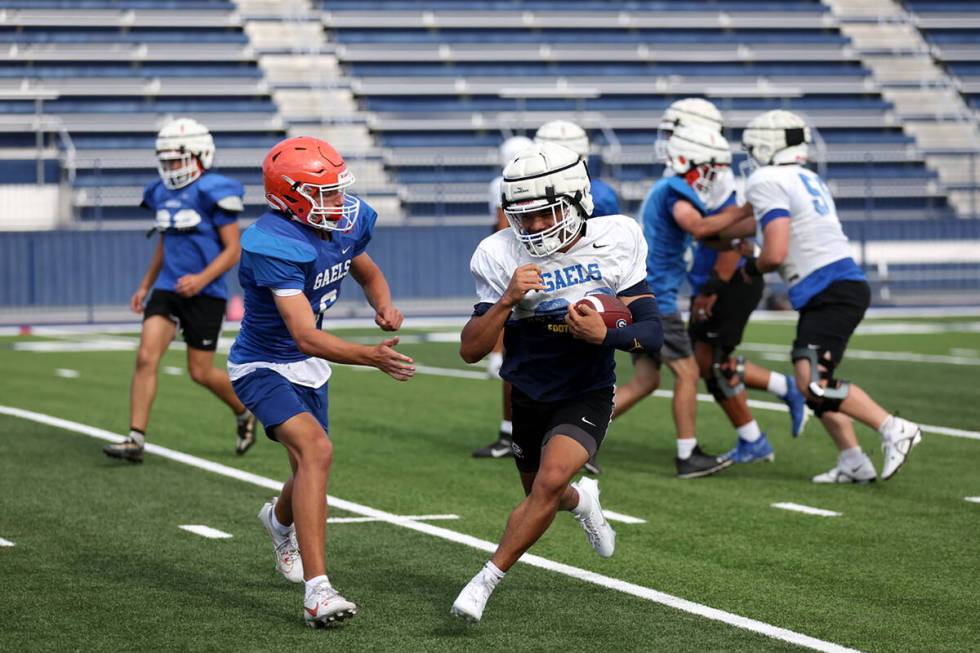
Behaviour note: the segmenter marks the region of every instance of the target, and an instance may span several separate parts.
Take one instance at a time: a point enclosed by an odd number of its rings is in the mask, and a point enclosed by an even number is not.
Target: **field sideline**
[[[600,459],[608,471],[600,479],[605,509],[644,520],[642,524],[615,523],[619,536],[617,555],[607,562],[595,557],[573,520],[563,515],[532,551],[531,565],[516,566],[491,601],[482,624],[467,629],[447,616],[453,598],[491,548],[520,492],[511,462],[472,460],[467,453],[493,435],[499,409],[498,386],[458,360],[452,338],[409,331],[403,349],[437,374],[425,374],[399,387],[381,375],[337,367],[331,383],[331,424],[338,457],[330,487],[335,515],[380,519],[329,526],[331,579],[364,609],[355,621],[336,633],[308,632],[301,627],[300,591],[274,576],[270,547],[253,514],[286,475],[285,455],[264,438],[245,458],[233,456],[229,415],[182,374],[183,352],[169,352],[151,425],[150,442],[255,477],[245,486],[152,454],[143,466],[124,466],[103,458],[98,442],[47,424],[0,415],[0,486],[6,499],[0,535],[0,572],[4,587],[0,648],[16,650],[218,649],[313,648],[326,636],[345,650],[593,649],[597,643],[627,650],[787,650],[795,644],[818,650],[974,650],[980,647],[976,616],[978,504],[965,499],[979,495],[980,407],[973,398],[980,359],[980,336],[969,318],[905,320],[928,328],[879,330],[856,336],[851,347],[871,354],[846,360],[842,375],[856,380],[903,416],[951,431],[928,436],[896,479],[868,487],[816,487],[807,479],[833,465],[833,446],[815,423],[796,441],[790,440],[784,412],[756,411],[777,449],[776,463],[735,468],[716,478],[685,482],[674,479],[669,404],[660,397],[646,401],[613,425]],[[0,337],[0,404],[119,434],[126,431],[127,391],[133,356],[125,334]],[[792,334],[785,324],[762,322],[749,327],[746,354],[764,364],[789,368],[775,359]],[[733,438],[715,406],[699,404],[699,437],[711,451],[725,449]],[[40,351],[14,349],[35,343],[83,343],[115,341],[116,350]],[[842,513],[831,518],[775,509],[773,503],[790,503]],[[234,537],[209,540],[177,528],[202,523]],[[861,429],[862,444],[880,466],[876,434]],[[408,520],[400,515],[459,515],[454,521]],[[55,612],[43,607],[53,590],[66,607]],[[369,329],[344,332],[344,336],[378,337]]]

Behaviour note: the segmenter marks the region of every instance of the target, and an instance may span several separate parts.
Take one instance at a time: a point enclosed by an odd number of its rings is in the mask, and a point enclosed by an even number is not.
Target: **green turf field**
[[[109,460],[101,454],[102,440],[32,421],[0,414],[0,537],[16,546],[0,546],[0,650],[512,650],[763,651],[796,649],[792,644],[554,571],[518,564],[494,593],[481,624],[466,626],[449,618],[450,603],[489,555],[451,539],[385,522],[331,524],[328,529],[328,564],[334,585],[362,607],[356,619],[338,630],[316,632],[302,627],[302,590],[275,574],[270,543],[254,514],[274,491],[150,454],[142,467]],[[603,508],[647,520],[642,524],[617,523],[617,553],[607,561],[595,556],[572,517],[561,514],[532,554],[824,641],[867,651],[980,651],[978,612],[980,505],[963,499],[980,495],[980,440],[927,433],[902,472],[890,482],[862,487],[814,487],[808,479],[834,465],[835,449],[815,421],[796,442],[789,437],[786,413],[755,411],[777,450],[776,463],[737,467],[712,478],[682,482],[674,478],[670,401],[655,396],[613,424],[599,458],[607,471],[600,478]],[[481,371],[461,363],[452,342],[434,342],[418,330],[402,349],[433,370],[401,385],[376,372],[335,367],[329,398],[335,460],[329,494],[355,504],[330,516],[352,517],[373,509],[396,515],[457,515],[460,519],[419,523],[492,542],[499,537],[508,513],[521,497],[512,462],[472,460],[470,451],[494,438],[499,415],[499,382],[446,375],[445,370]],[[866,357],[847,359],[840,375],[859,382],[887,407],[923,424],[980,431],[980,334],[971,319],[867,321],[899,332],[855,336],[850,347]],[[126,431],[132,351],[37,352],[14,349],[26,343],[83,344],[95,335],[0,339],[0,406],[20,408],[121,434]],[[148,439],[155,444],[281,482],[289,469],[282,448],[264,438],[244,457],[233,456],[233,423],[226,409],[183,375],[162,374]],[[785,370],[792,328],[782,323],[758,323],[748,328],[746,352],[753,360]],[[698,436],[709,451],[727,450],[735,438],[716,406],[700,403]],[[832,519],[773,509],[774,502],[791,502],[844,513]],[[231,539],[209,540],[177,528],[200,523],[234,535]],[[861,442],[879,468],[878,434],[860,427]],[[171,350],[162,365],[184,368],[184,352]],[[106,336],[124,348],[133,336]],[[72,378],[57,375],[58,368],[76,371]],[[350,337],[375,336],[360,329]]]

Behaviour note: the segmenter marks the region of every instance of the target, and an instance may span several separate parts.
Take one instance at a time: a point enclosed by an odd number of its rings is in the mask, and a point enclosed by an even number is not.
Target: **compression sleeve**
[[[635,351],[644,351],[651,353],[659,351],[663,344],[663,328],[658,305],[653,297],[642,297],[632,302],[628,306],[635,321],[630,326],[612,329],[608,329],[603,345],[630,352]]]

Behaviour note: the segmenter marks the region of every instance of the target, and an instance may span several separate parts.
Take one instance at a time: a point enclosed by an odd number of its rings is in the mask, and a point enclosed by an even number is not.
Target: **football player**
[[[696,398],[699,373],[687,331],[677,305],[677,294],[687,272],[685,256],[693,237],[701,239],[718,235],[750,214],[750,207],[729,207],[709,217],[705,202],[709,200],[718,179],[718,166],[730,164],[730,146],[716,128],[692,124],[675,129],[667,144],[674,176],[665,176],[654,185],[641,206],[641,217],[649,251],[647,262],[648,280],[663,316],[665,343],[661,352],[634,353],[634,375],[630,382],[617,389],[614,417],[618,417],[660,386],[660,367],[664,361],[675,376],[672,402],[677,441],[676,469],[679,478],[696,478],[713,474],[730,465],[732,460],[702,452],[696,440]]]
[[[535,133],[534,139],[536,143],[552,143],[563,146],[574,152],[588,165],[590,146],[588,136],[584,129],[573,122],[562,120],[554,120],[541,125]],[[596,217],[619,214],[618,199],[614,190],[608,184],[597,178],[592,178],[591,183],[594,209],[590,217]]]
[[[922,439],[918,425],[888,413],[857,385],[833,376],[846,351],[846,345],[870,304],[870,288],[861,269],[853,259],[827,184],[816,174],[803,166],[808,160],[811,132],[804,119],[790,112],[776,109],[754,118],[743,133],[743,145],[755,169],[749,177],[746,193],[763,231],[764,244],[758,258],[748,258],[742,272],[751,278],[776,269],[788,285],[791,304],[800,314],[791,355],[799,388],[803,388],[808,405],[820,419],[839,450],[837,466],[813,478],[815,483],[864,483],[876,480],[876,471],[856,440],[852,418],[880,432],[884,457],[880,478],[887,480],[901,468],[913,448]]]
[[[614,350],[659,349],[663,337],[657,307],[645,280],[646,243],[635,220],[619,215],[587,220],[593,208],[587,164],[573,151],[551,143],[540,143],[523,151],[504,169],[503,209],[512,227],[482,240],[470,261],[479,300],[461,335],[460,357],[471,364],[489,353],[503,330],[505,346],[501,377],[512,383],[513,450],[525,497],[511,514],[495,554],[460,592],[451,609],[454,615],[479,622],[491,592],[514,563],[546,531],[559,510],[570,511],[581,524],[593,549],[603,558],[613,555],[616,535],[602,514],[597,482],[587,477],[571,484],[572,477],[601,445],[612,413],[615,376]],[[574,306],[581,297],[601,293],[619,296],[636,320],[629,326],[609,330],[596,310]]]
[[[328,380],[332,372],[327,361],[376,367],[400,382],[414,375],[412,360],[393,349],[399,338],[386,339],[374,346],[355,344],[321,330],[323,315],[339,298],[343,280],[351,274],[376,312],[375,322],[383,331],[398,331],[404,318],[394,305],[385,276],[366,251],[378,215],[367,203],[347,191],[355,181],[340,154],[327,143],[309,136],[286,139],[270,149],[262,165],[265,193],[271,209],[243,234],[239,276],[245,297],[245,311],[240,331],[229,354],[228,368],[236,393],[265,427],[267,436],[285,446],[293,473],[278,496],[265,504],[257,515],[273,540],[277,570],[292,582],[305,582],[304,616],[307,624],[317,628],[354,616],[357,607],[332,588],[325,570],[326,489],[333,454],[328,425]]]
[[[144,316],[130,396],[130,430],[127,440],[103,447],[106,455],[136,463],[142,462],[150,410],[155,397],[159,362],[180,327],[187,347],[187,366],[190,377],[224,402],[236,414],[236,454],[243,454],[254,442],[255,418],[235,395],[226,372],[212,365],[228,298],[224,274],[238,262],[240,254],[239,214],[243,211],[244,187],[234,180],[211,171],[215,153],[213,138],[205,126],[187,117],[165,123],[155,141],[160,179],[146,185],[141,206],[155,213],[155,228],[150,232],[160,236],[148,269],[130,301],[130,309]]]
[[[511,444],[512,428],[510,398],[510,383],[502,381],[503,394],[502,419],[497,440],[473,452],[473,458],[502,458],[512,456]],[[493,222],[492,233],[510,227],[501,207],[501,188],[503,177],[499,175],[490,182],[489,197],[489,207]],[[530,138],[518,135],[506,139],[499,148],[500,166],[501,170],[520,152],[533,144]],[[488,375],[492,378],[499,378],[499,371],[503,361],[503,341],[502,335],[488,357]]]
[[[743,260],[739,250],[732,248],[718,252],[718,242],[698,240],[694,252],[693,262],[687,278],[693,294],[688,328],[700,374],[708,389],[727,415],[738,434],[736,447],[725,456],[738,463],[773,459],[772,447],[754,419],[747,401],[746,387],[768,391],[781,399],[789,409],[792,436],[797,438],[805,423],[804,399],[792,378],[732,355],[741,340],[747,321],[762,297],[764,282],[761,277],[748,281],[737,271]],[[668,142],[675,129],[689,125],[700,125],[723,133],[722,115],[712,103],[700,98],[685,98],[670,105],[662,117],[655,148],[667,164],[664,174],[672,174],[684,165],[671,159]],[[705,203],[709,216],[737,203],[735,176],[730,164],[717,163],[713,172],[716,177]],[[752,241],[747,239],[739,243],[750,255],[754,249]]]

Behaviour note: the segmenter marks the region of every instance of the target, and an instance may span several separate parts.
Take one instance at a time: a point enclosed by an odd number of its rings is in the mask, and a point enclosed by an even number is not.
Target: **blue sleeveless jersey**
[[[163,264],[153,289],[175,291],[176,281],[184,275],[200,273],[219,255],[223,247],[218,231],[219,227],[236,222],[239,210],[227,210],[218,204],[223,201],[226,206],[241,206],[244,190],[241,183],[216,173],[206,173],[189,185],[177,190],[169,189],[159,180],[150,183],[145,188],[141,205],[155,212],[157,228],[163,235]],[[202,290],[200,294],[227,300],[227,288],[223,274]]]
[[[362,200],[354,227],[348,232],[324,232],[289,219],[279,212],[269,211],[243,233],[239,279],[244,292],[245,311],[239,334],[229,354],[229,363],[236,364],[253,362],[292,363],[311,358],[298,349],[278,311],[272,290],[299,289],[308,300],[320,326],[323,315],[339,298],[343,279],[348,276],[352,259],[364,252],[371,238],[378,214]]]
[[[713,271],[719,252],[700,241],[695,244],[693,262],[687,278],[693,296],[700,293],[701,288]],[[714,215],[737,203],[736,193],[732,192],[725,202],[713,210],[709,215]],[[744,263],[744,259],[739,261],[739,268]]]
[[[674,204],[682,200],[689,202],[703,215],[707,212],[703,204],[694,191],[680,177],[667,177],[657,181],[641,205],[640,214],[645,238],[648,246],[647,267],[647,281],[657,300],[662,315],[678,313],[677,293],[686,276],[685,254],[693,238],[677,224],[673,217]]]
[[[591,182],[591,192],[594,205],[593,213],[591,217],[597,217],[620,214],[618,199],[614,190],[606,183],[599,179],[593,179]]]

